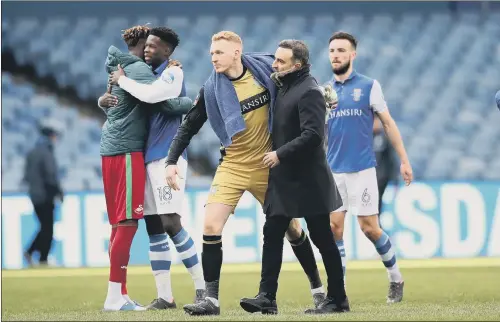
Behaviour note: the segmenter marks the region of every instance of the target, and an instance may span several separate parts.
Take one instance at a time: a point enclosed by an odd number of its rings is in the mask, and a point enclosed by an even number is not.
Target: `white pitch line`
[[[481,258],[457,259],[442,259],[402,260],[398,260],[399,267],[403,269],[422,268],[454,268],[477,267],[493,267],[498,268],[500,274],[500,258],[495,258],[479,257]],[[98,268],[47,268],[12,270],[2,270],[2,279],[11,278],[52,277],[94,276],[107,276],[110,268],[104,267]],[[222,267],[222,273],[259,273],[261,267],[260,263],[249,263],[247,264],[224,264]],[[361,261],[347,261],[347,270],[361,270],[384,269],[383,265],[379,260]],[[146,275],[151,274],[151,268],[148,266],[130,266],[128,269],[128,275]],[[301,265],[297,262],[285,262],[282,267],[282,271],[289,272],[302,271]],[[182,263],[177,265],[173,265],[171,273],[174,275],[188,274]],[[322,271],[323,265],[318,265]]]

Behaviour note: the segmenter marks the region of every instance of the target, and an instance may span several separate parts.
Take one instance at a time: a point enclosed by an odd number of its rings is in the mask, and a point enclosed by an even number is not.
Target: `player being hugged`
[[[107,296],[104,305],[104,310],[108,311],[129,310],[145,310],[129,298],[126,286],[127,268],[130,255],[130,248],[138,226],[138,220],[143,218],[144,189],[145,173],[143,152],[147,135],[148,110],[140,102],[129,95],[121,88],[114,86],[108,86],[108,93],[99,99],[99,105],[106,114],[106,120],[102,129],[100,148],[100,153],[102,157],[102,172],[105,197],[109,222],[112,227],[109,244],[110,272]],[[145,41],[149,33],[149,28],[144,26],[136,26],[126,30],[122,36],[128,47],[130,53],[123,53],[114,46],[109,47],[106,62],[106,69],[108,73],[115,71],[120,64],[128,74],[143,82],[152,81],[148,66],[142,61]]]
[[[195,289],[195,303],[202,301],[205,293],[205,284],[202,270],[194,242],[181,223],[181,216],[187,168],[187,158],[185,150],[179,160],[179,170],[183,178],[178,191],[174,191],[164,182],[164,166],[169,148],[173,138],[182,121],[182,114],[188,110],[184,108],[181,113],[171,110],[153,111],[149,120],[149,134],[146,147],[145,160],[147,171],[146,180],[144,214],[150,245],[149,255],[152,269],[156,284],[158,296],[148,305],[147,309],[169,309],[177,307],[172,293],[170,273],[171,256],[168,236],[171,239],[182,261],[193,278]],[[116,84],[142,102],[152,104],[169,99],[187,100],[183,72],[181,68],[172,63],[170,58],[179,43],[179,37],[174,30],[164,27],[156,27],[151,29],[145,45],[144,54],[146,63],[152,67],[156,80],[151,84],[142,84],[120,69],[111,75],[110,82]]]

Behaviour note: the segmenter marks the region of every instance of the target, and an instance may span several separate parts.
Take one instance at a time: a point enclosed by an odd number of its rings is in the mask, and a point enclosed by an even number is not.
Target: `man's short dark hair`
[[[168,44],[172,47],[172,52],[179,44],[180,40],[178,35],[175,31],[170,28],[166,27],[156,27],[151,29],[150,35],[156,36],[160,38],[160,39]]]
[[[358,48],[357,47],[357,42],[356,38],[352,35],[346,32],[338,31],[340,32],[336,32],[330,37],[329,41],[329,45],[333,40],[337,39],[341,39],[348,40],[351,44],[354,49]]]
[[[292,51],[292,58],[293,58],[297,61],[298,61],[303,65],[307,65],[309,62],[309,50],[307,46],[304,41],[292,39],[286,39],[288,40],[283,40],[279,43],[279,47],[289,49],[293,50]]]
[[[145,25],[139,25],[127,29],[123,31],[122,37],[129,48],[135,47],[139,41],[139,40],[147,38],[150,32],[150,27],[149,27]]]

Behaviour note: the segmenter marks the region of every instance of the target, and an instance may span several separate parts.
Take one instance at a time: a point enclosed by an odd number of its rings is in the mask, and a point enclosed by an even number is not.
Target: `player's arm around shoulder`
[[[170,115],[181,115],[186,114],[193,105],[192,100],[188,97],[178,97],[182,91],[183,80],[184,76],[181,68],[177,66],[171,66],[164,71],[157,82],[162,82],[162,92],[159,96],[163,95],[167,97],[173,96],[175,98],[170,98],[160,102],[158,105],[161,112]]]
[[[125,90],[142,102],[144,107],[156,107],[158,111],[169,116],[179,116],[185,114],[192,105],[192,100],[188,97],[178,97],[182,89],[182,83],[183,79],[182,74],[175,71],[165,71],[158,80],[149,69],[147,65],[141,62],[130,77],[122,76],[119,79],[119,85]],[[173,78],[177,78],[178,82],[172,82]]]
[[[175,98],[181,95],[184,80],[184,76],[183,72],[181,68],[177,66],[172,66],[165,69],[157,80],[153,84],[154,87],[156,87],[156,91],[152,92],[157,95],[153,98],[159,102],[171,98]]]
[[[138,61],[128,65],[124,67],[125,76],[120,77],[120,82],[124,78],[128,78],[131,80],[141,84],[152,84],[156,79],[156,78],[150,67],[146,63],[142,61]]]
[[[161,112],[170,116],[179,116],[185,114],[192,107],[192,100],[188,97],[178,97],[182,91],[183,73],[179,67],[175,66],[167,68],[157,80],[148,66],[143,62],[137,62],[130,65],[129,72],[125,71],[126,76],[120,76],[118,83],[122,88],[144,103],[153,104]]]
[[[159,80],[163,81],[163,82],[171,87],[172,87],[171,92],[173,93],[178,92],[179,96],[182,89],[182,84],[184,80],[184,74],[182,69],[178,66],[173,65],[171,66],[166,68],[162,73]]]
[[[175,65],[164,70],[158,79],[155,80],[152,84],[148,85],[149,84],[128,83],[124,77],[120,77],[119,85],[140,100],[146,103],[155,104],[173,98],[177,98],[180,94],[182,90],[183,78],[183,73],[181,69]]]
[[[143,90],[143,86],[148,86],[154,82],[155,78],[153,73],[147,64],[141,61],[138,61],[131,64],[126,65],[123,69],[119,64],[117,71],[113,72],[110,76],[110,84],[117,85],[116,87],[130,94],[139,100],[143,102],[144,95]]]

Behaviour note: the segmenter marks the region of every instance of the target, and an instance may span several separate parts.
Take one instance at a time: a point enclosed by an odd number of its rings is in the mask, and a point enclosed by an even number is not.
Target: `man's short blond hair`
[[[240,36],[234,32],[230,31],[220,31],[212,36],[212,41],[224,40],[236,43],[242,46],[243,45],[242,40]]]

